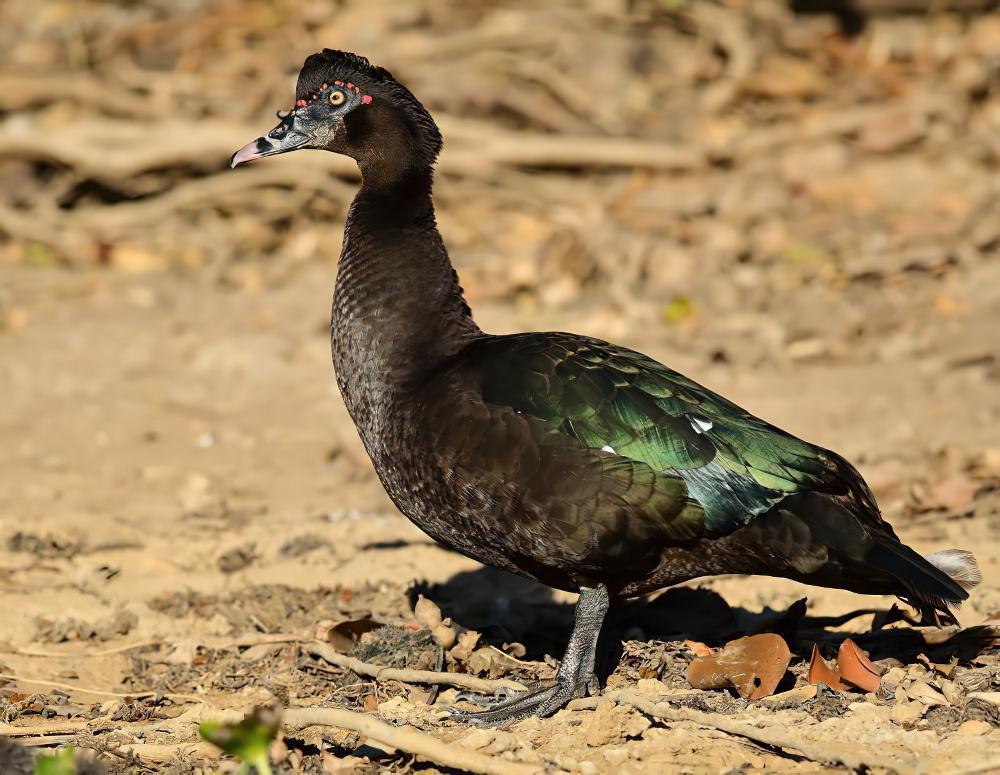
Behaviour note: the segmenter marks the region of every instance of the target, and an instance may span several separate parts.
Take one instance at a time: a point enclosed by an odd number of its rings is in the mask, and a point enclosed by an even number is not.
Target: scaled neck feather
[[[437,227],[431,197],[432,169],[393,168],[384,158],[361,164],[363,182],[348,214],[334,298],[332,326],[334,361],[339,384],[354,415],[354,409],[370,404],[373,394],[396,394],[481,333],[474,322]]]

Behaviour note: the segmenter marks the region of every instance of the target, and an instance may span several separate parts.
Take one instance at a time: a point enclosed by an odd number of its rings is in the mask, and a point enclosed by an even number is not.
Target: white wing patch
[[[695,432],[701,434],[711,430],[715,425],[711,422],[695,417],[689,417],[689,420]]]
[[[617,454],[615,450],[609,445],[604,445],[601,449],[602,451],[607,452],[613,454]]]

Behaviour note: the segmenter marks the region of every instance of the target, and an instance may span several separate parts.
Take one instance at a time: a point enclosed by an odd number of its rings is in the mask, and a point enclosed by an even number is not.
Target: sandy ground
[[[340,166],[319,166],[330,188],[317,195],[306,181],[288,187],[281,159],[261,166],[280,179],[225,177],[225,155],[213,145],[198,159],[135,161],[128,148],[107,148],[107,175],[73,154],[84,106],[8,104],[0,133],[10,139],[32,120],[60,160],[52,169],[30,148],[0,164],[9,199],[0,214],[0,627],[0,727],[19,747],[0,747],[11,771],[33,753],[75,741],[95,767],[197,772],[235,766],[197,738],[197,720],[232,717],[262,705],[345,707],[411,725],[442,741],[504,761],[574,772],[813,772],[868,764],[876,771],[944,773],[998,771],[1000,656],[983,626],[1000,619],[1000,285],[995,92],[970,92],[959,116],[936,100],[965,93],[1000,29],[956,21],[925,27],[900,19],[874,27],[857,62],[841,53],[811,74],[773,69],[764,46],[736,108],[707,107],[669,130],[708,159],[734,127],[788,131],[778,151],[673,169],[596,169],[475,167],[460,152],[472,113],[514,132],[524,129],[498,104],[450,103],[433,86],[437,68],[406,35],[399,56],[415,90],[442,105],[460,149],[443,162],[437,199],[442,228],[482,328],[492,331],[573,330],[631,345],[687,374],[791,432],[840,452],[858,465],[902,539],[923,553],[955,546],[975,550],[985,579],[959,613],[963,631],[939,633],[897,622],[879,630],[893,601],[762,578],[706,579],[622,612],[607,687],[622,689],[819,746],[842,746],[857,761],[752,740],[705,723],[663,720],[606,699],[498,731],[471,731],[446,721],[439,709],[455,697],[396,681],[378,682],[323,663],[301,646],[339,622],[392,624],[344,647],[375,663],[476,673],[465,655],[444,652],[413,617],[421,591],[461,628],[522,659],[479,672],[528,679],[549,677],[572,623],[572,598],[490,570],[437,546],[397,513],[382,491],[335,391],[326,324],[345,208],[354,184]],[[728,690],[694,692],[685,680],[689,639],[719,646],[739,634],[778,630],[793,648],[792,666],[777,702],[747,701]],[[433,771],[434,763],[337,729],[313,727],[288,734],[273,753],[284,772]],[[879,694],[824,692],[811,700],[801,693],[813,642],[829,657],[848,634],[888,671]],[[266,103],[224,125],[195,122],[196,131],[234,147],[270,127]],[[533,132],[582,133],[584,119],[538,101]],[[895,70],[869,53],[897,33],[916,48],[910,65]],[[868,111],[848,134],[815,133],[810,120],[837,115],[846,106]],[[577,34],[642,40],[641,25],[602,28],[603,11],[592,9]],[[500,42],[511,19],[543,12],[522,9],[476,15],[479,33]],[[829,40],[831,21],[802,19],[789,29],[803,40]],[[659,139],[653,118],[630,134],[603,113],[603,131]],[[809,97],[801,79],[823,77],[830,104]],[[768,39],[766,19],[739,23],[750,40]],[[131,121],[156,139],[159,124],[115,116],[108,133]],[[230,17],[210,2],[198,30]],[[906,99],[885,106],[869,97],[883,88]],[[947,67],[927,40],[953,44]],[[430,10],[433,34],[446,38],[449,26]],[[898,132],[899,111],[925,123]],[[472,62],[476,78],[495,72],[496,63]],[[206,63],[191,76],[219,88]],[[722,79],[692,66],[681,79]],[[699,105],[695,87],[669,99]],[[402,23],[379,3],[378,24]],[[129,164],[140,164],[127,184],[114,179]],[[346,30],[366,16],[356,9],[341,20]],[[311,10],[291,4],[308,28]],[[677,46],[695,44],[671,26]],[[16,53],[29,62],[45,47]],[[805,615],[789,606],[807,596]]]
[[[226,692],[225,671],[190,668],[195,647],[277,633],[309,637],[317,620],[342,617],[337,605],[311,610],[318,600],[284,600],[286,588],[301,588],[324,600],[337,590],[376,589],[383,608],[375,616],[407,616],[406,588],[417,582],[444,585],[435,596],[459,624],[485,631],[493,643],[524,641],[535,657],[558,656],[571,617],[566,597],[479,569],[477,564],[436,546],[398,514],[380,491],[332,385],[323,320],[331,266],[308,267],[269,293],[222,293],[191,278],[127,278],[96,272],[42,274],[30,269],[7,273],[33,323],[0,341],[7,386],[0,530],[3,534],[0,642],[4,671],[19,676],[8,686],[22,693],[47,692],[52,682],[127,693],[147,689],[203,694],[209,707],[247,709],[282,694],[248,676],[245,686]],[[957,545],[976,549],[986,580],[960,614],[963,625],[981,624],[1000,610],[997,498],[990,481],[964,473],[992,440],[989,419],[1000,410],[997,391],[973,369],[950,373],[921,362],[754,370],[715,368],[677,359],[654,339],[626,338],[628,343],[681,367],[780,425],[855,457],[906,540],[923,552]],[[524,722],[513,729],[521,759],[554,757],[571,769],[590,761],[600,772],[626,762],[637,771],[652,767],[703,773],[739,766],[800,769],[794,762],[735,739],[693,735],[682,727],[655,728],[629,739],[609,732],[596,746],[584,730],[591,711],[566,711],[545,722]],[[809,738],[852,739],[862,748],[918,758],[932,772],[951,772],[982,765],[1000,733],[972,737],[925,720],[904,724],[866,715],[865,697],[855,696],[860,709],[815,723]],[[761,578],[726,578],[691,586],[718,591],[733,608],[783,610],[799,597],[808,596],[810,617],[835,616],[860,608],[887,608],[891,602]],[[568,325],[565,317],[522,316],[487,307],[482,322],[495,330]],[[713,633],[713,622],[699,622],[699,610],[662,611],[667,633]],[[284,675],[288,702],[304,705],[329,696],[332,687]],[[948,502],[940,510],[905,515],[915,487]],[[177,740],[137,721],[127,729],[139,740]],[[110,698],[67,690],[71,702],[84,706]],[[167,606],[156,602],[191,594],[212,602]],[[960,671],[998,673],[994,656],[986,668],[964,663]],[[861,633],[872,616],[861,616],[843,627]],[[46,726],[39,716],[22,715],[13,723]],[[651,634],[632,628],[627,637],[641,641]],[[891,641],[878,655],[896,657]],[[987,289],[989,282],[970,278],[970,285]]]

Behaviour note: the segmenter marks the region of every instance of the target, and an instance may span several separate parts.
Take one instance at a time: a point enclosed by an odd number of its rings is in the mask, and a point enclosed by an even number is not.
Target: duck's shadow
[[[721,595],[708,589],[675,587],[651,597],[627,601],[612,608],[603,640],[612,652],[621,640],[700,641],[714,648],[743,635],[773,631],[785,638],[794,654],[807,659],[814,643],[818,643],[825,654],[836,650],[836,646],[849,636],[875,660],[892,658],[904,663],[913,662],[920,653],[942,663],[956,656],[963,662],[974,658],[988,647],[995,634],[980,626],[950,632],[925,628],[901,627],[851,633],[838,628],[854,619],[874,613],[874,622],[892,621],[895,611],[883,608],[856,609],[835,617],[808,616],[805,597],[785,609],[756,611],[730,606]],[[444,614],[462,626],[482,633],[483,642],[500,647],[506,643],[519,642],[527,648],[526,659],[541,660],[547,655],[561,658],[573,625],[574,604],[554,601],[552,591],[543,585],[500,570],[486,567],[457,574],[444,583],[414,589],[411,595],[423,594],[438,604]],[[859,620],[857,630],[865,626]]]

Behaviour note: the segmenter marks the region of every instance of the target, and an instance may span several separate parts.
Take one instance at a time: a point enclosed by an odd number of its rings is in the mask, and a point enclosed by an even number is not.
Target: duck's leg
[[[595,670],[596,651],[599,637],[610,602],[607,588],[603,584],[593,587],[582,587],[575,612],[575,623],[570,640],[554,681],[525,692],[519,692],[489,706],[487,710],[476,712],[463,711],[453,708],[447,708],[455,719],[483,726],[496,725],[521,719],[532,715],[547,716],[557,711],[572,699],[597,690]]]

